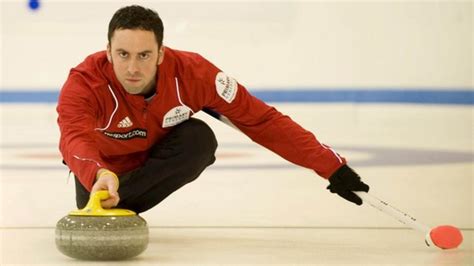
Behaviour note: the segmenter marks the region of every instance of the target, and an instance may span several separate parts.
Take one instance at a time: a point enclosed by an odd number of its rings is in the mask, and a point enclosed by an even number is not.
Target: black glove
[[[331,193],[335,193],[345,199],[358,205],[362,205],[362,199],[351,191],[360,191],[369,192],[369,186],[361,181],[360,176],[349,167],[346,165],[342,165],[329,179],[330,184],[327,188]]]

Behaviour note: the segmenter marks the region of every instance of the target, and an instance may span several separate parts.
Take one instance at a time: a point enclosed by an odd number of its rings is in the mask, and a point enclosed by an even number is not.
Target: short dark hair
[[[163,40],[163,34],[164,28],[163,23],[157,12],[153,10],[136,5],[129,6],[123,7],[116,11],[109,23],[108,32],[108,40],[110,44],[115,30],[122,29],[139,29],[149,31],[153,31],[157,42],[159,47],[161,47]]]

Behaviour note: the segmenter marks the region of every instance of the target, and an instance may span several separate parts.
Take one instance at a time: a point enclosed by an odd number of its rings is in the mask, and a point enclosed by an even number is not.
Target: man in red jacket
[[[64,161],[76,177],[76,201],[79,208],[84,207],[88,200],[90,193],[99,190],[109,190],[110,197],[101,203],[106,209],[116,206],[142,212],[153,207],[179,188],[197,178],[205,168],[213,163],[217,142],[213,132],[205,123],[192,117],[198,111],[208,109],[225,116],[239,129],[254,141],[296,164],[311,169],[330,182],[329,190],[360,206],[363,201],[351,191],[368,191],[369,187],[361,181],[360,177],[346,164],[346,160],[329,147],[319,142],[315,136],[272,107],[252,96],[243,86],[198,54],[176,50],[163,46],[163,23],[156,12],[140,6],[128,6],[118,10],[109,22],[107,50],[92,54],[71,71],[61,91],[57,108],[59,125],[61,133],[60,148]]]

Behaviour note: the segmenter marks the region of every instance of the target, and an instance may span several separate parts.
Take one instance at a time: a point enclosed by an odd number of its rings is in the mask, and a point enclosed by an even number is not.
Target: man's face
[[[107,47],[107,55],[109,60],[113,65],[114,72],[119,81],[127,92],[131,94],[145,94],[154,89],[156,78],[157,66],[163,62],[164,52],[163,46],[159,48],[153,31],[149,31],[136,29],[132,30],[128,29],[117,29],[114,33]]]

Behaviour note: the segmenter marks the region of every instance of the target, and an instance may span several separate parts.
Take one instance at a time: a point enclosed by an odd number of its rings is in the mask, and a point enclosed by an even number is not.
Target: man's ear
[[[163,45],[162,45],[159,50],[158,53],[158,60],[157,65],[159,65],[163,62],[165,54],[165,50]]]
[[[112,62],[111,53],[111,49],[110,44],[111,43],[107,44],[107,48],[106,52],[107,54],[107,58],[109,62]]]

